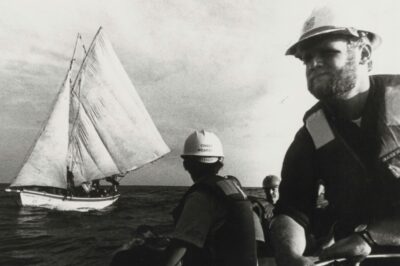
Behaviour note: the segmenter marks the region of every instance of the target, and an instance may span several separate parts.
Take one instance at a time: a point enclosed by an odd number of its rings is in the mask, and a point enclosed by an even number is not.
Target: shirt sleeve
[[[216,200],[211,196],[204,193],[194,192],[188,196],[181,215],[176,225],[174,233],[172,234],[172,238],[180,240],[193,245],[197,247],[202,248],[212,227],[215,222],[216,217],[221,215],[218,211]]]
[[[315,205],[316,195],[316,186],[315,182],[316,178],[315,148],[311,138],[305,127],[302,127],[296,135],[285,156],[281,173],[282,181],[279,188],[280,196],[278,201],[274,210],[274,214],[277,215],[281,214],[288,215],[307,230],[309,226],[310,222],[309,218]]]

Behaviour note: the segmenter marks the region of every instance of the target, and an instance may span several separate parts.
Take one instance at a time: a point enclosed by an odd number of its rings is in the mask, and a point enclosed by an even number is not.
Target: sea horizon
[[[188,188],[192,185],[159,185],[151,184],[153,185],[143,184],[133,184],[135,185],[120,184],[119,187],[134,187],[138,186],[143,187],[169,187],[174,188],[172,187],[183,188]],[[244,186],[245,189],[260,189],[263,187],[259,186],[261,187],[248,186]],[[9,185],[11,183],[6,183],[2,182],[4,183],[0,183],[0,186],[5,186],[5,187]],[[111,186],[106,184],[105,184],[101,186]]]

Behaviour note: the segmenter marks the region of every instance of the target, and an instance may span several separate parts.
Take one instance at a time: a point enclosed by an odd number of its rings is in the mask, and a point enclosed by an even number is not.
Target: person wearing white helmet
[[[336,8],[334,3],[330,6],[322,6],[314,10],[306,21],[298,40],[287,50],[286,54],[295,56],[304,62],[308,91],[320,101],[304,115],[304,125],[297,133],[285,156],[282,169],[279,199],[274,209],[275,217],[271,226],[271,234],[278,265],[313,265],[313,261],[305,253],[307,246],[306,237],[320,221],[313,219],[319,179],[323,180],[326,191],[325,195],[329,204],[326,208],[330,216],[329,220],[334,226],[335,244],[323,250],[319,258],[351,257],[362,258],[389,245],[398,251],[400,244],[400,118],[400,75],[369,75],[372,68],[371,55],[381,41],[379,35],[367,26],[357,22],[364,6],[349,11],[353,14],[345,16],[346,8]]]
[[[204,130],[194,132],[186,139],[182,155],[184,168],[189,174],[194,183],[184,195],[172,213],[175,223],[175,229],[172,235],[172,242],[167,251],[167,261],[166,265],[171,266],[175,265],[182,260],[184,266],[214,266],[257,266],[257,261],[255,228],[251,204],[243,190],[230,179],[218,175],[219,170],[223,167],[224,154],[221,142],[215,134]]]

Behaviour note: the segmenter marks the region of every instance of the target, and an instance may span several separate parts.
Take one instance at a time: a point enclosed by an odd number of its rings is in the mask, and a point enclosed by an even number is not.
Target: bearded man
[[[299,130],[287,152],[283,164],[280,188],[280,197],[275,208],[275,217],[271,226],[271,234],[278,265],[314,265],[313,261],[305,255],[308,237],[319,222],[315,217],[315,205],[317,194],[318,180],[323,180],[326,191],[325,195],[329,203],[327,211],[334,238],[334,244],[323,249],[319,257],[323,259],[341,257],[364,258],[371,253],[391,249],[399,250],[400,240],[400,75],[368,75],[372,67],[371,54],[380,42],[380,37],[375,33],[360,26],[349,24],[340,16],[345,9],[336,10],[326,5],[315,10],[306,21],[300,39],[288,49],[287,55],[293,55],[305,63],[308,91],[320,101],[304,115],[304,126]]]

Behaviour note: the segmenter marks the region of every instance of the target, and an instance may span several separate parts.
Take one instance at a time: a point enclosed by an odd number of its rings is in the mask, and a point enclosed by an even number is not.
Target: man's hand
[[[320,259],[323,260],[338,258],[353,258],[357,260],[361,260],[367,256],[371,253],[371,248],[368,243],[366,243],[364,239],[360,236],[356,234],[350,236],[337,242],[333,245],[323,250],[320,255]]]

